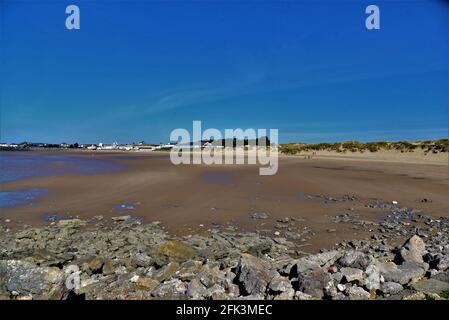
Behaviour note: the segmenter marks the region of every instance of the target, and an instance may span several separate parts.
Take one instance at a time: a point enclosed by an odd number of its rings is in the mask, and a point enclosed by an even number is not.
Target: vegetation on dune
[[[342,153],[351,152],[377,152],[383,150],[396,150],[402,152],[413,152],[414,150],[419,148],[426,153],[430,153],[449,152],[449,139],[445,138],[444,139],[410,142],[406,141],[386,142],[387,141],[369,142],[349,141],[343,142],[310,144],[302,143],[293,143],[281,144],[279,147],[281,152],[283,153],[292,155],[304,152],[331,151]]]
[[[444,291],[440,294],[441,297],[445,299],[449,299],[449,289]]]

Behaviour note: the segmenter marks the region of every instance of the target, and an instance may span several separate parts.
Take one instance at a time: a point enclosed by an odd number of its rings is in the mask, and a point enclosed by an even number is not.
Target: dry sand
[[[95,157],[104,157],[125,164],[127,169],[119,172],[100,174],[70,174],[41,177],[1,184],[1,190],[28,188],[45,188],[50,191],[39,202],[20,207],[1,209],[0,216],[9,218],[15,223],[43,224],[42,213],[56,213],[62,216],[78,216],[85,218],[100,215],[107,217],[120,214],[140,215],[146,221],[160,220],[170,232],[183,235],[207,230],[214,223],[231,223],[243,229],[265,229],[273,227],[277,218],[295,217],[304,219],[304,224],[310,227],[316,234],[312,242],[312,247],[328,246],[340,240],[366,236],[348,225],[332,223],[332,217],[339,213],[350,212],[359,214],[363,218],[375,221],[382,219],[385,213],[365,206],[375,198],[387,201],[398,201],[400,205],[420,209],[427,214],[437,217],[449,215],[449,174],[447,161],[418,161],[414,158],[409,161],[370,159],[363,154],[357,155],[363,159],[346,156],[322,154],[311,159],[305,159],[300,156],[280,156],[278,173],[273,176],[258,176],[258,166],[252,165],[224,166],[188,165],[174,166],[166,153],[155,153],[151,154],[94,152]],[[359,201],[324,204],[319,200],[300,200],[302,194],[320,194],[337,198],[347,195],[355,195]],[[267,212],[271,218],[263,220],[251,220],[249,214],[254,212]],[[122,203],[136,203],[134,210],[121,210],[113,207]],[[80,156],[90,157],[92,152],[81,152]],[[420,202],[424,198],[433,200],[426,203]],[[326,232],[330,228],[337,228],[336,232]]]

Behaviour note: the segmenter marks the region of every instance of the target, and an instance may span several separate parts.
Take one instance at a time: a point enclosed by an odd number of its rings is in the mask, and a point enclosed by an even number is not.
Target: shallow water
[[[208,172],[204,173],[202,178],[206,183],[211,184],[228,185],[232,185],[236,183],[235,179],[233,179],[232,175],[228,172]]]
[[[123,166],[116,162],[108,159],[74,155],[49,154],[28,152],[0,152],[0,183],[9,182],[32,177],[58,174],[75,173],[87,174],[102,173],[120,170]]]
[[[36,153],[32,152],[0,152],[0,183],[5,183],[30,178],[49,175],[73,173],[88,174],[104,173],[122,169],[123,165],[111,160],[77,155]],[[48,191],[45,189],[21,189],[19,190],[5,190],[0,192],[0,207],[12,207],[30,204]]]
[[[13,207],[20,205],[28,205],[33,203],[38,197],[47,193],[47,190],[43,189],[31,188],[33,189],[23,189],[11,191],[4,191],[0,192],[0,208]]]

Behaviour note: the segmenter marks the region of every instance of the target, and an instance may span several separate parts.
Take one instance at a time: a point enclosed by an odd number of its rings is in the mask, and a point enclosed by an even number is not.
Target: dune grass
[[[311,144],[301,143],[292,143],[282,144],[279,146],[282,153],[289,154],[296,154],[304,152],[331,151],[340,153],[353,152],[377,152],[383,150],[396,150],[402,152],[412,152],[417,149],[421,149],[426,153],[432,153],[449,152],[449,139],[445,138],[437,140],[415,141],[413,142],[406,141],[386,142],[388,141],[368,142],[348,141],[344,142]]]

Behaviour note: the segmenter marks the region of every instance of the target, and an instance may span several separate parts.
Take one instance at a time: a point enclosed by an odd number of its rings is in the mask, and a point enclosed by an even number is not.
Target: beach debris
[[[249,215],[251,219],[265,219],[269,218],[269,214],[265,212],[253,212],[255,213],[250,213]]]
[[[112,221],[125,221],[132,218],[131,217],[130,215],[124,215],[122,216],[117,216],[111,217]]]
[[[397,205],[398,203],[398,201],[393,200],[392,203],[393,205]]]

